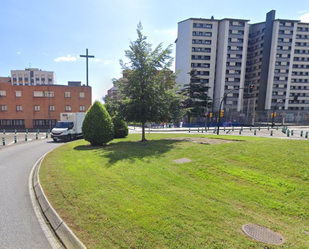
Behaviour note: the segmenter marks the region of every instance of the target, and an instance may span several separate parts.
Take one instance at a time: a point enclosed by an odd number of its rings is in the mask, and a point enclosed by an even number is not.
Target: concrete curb
[[[53,208],[46,197],[42,188],[40,184],[38,173],[42,162],[45,156],[44,154],[36,163],[34,167],[34,171],[32,177],[32,183],[36,198],[37,202],[38,202],[42,212],[45,217],[50,224],[50,226],[53,230],[56,235],[66,248],[71,249],[86,249],[86,247],[77,237],[70,229]]]

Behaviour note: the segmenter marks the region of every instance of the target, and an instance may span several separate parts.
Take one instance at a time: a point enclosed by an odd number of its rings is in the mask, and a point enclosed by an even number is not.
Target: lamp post
[[[224,95],[220,103],[219,108],[218,124],[217,125],[217,135],[219,135],[220,123],[220,118],[222,103],[224,100],[225,98],[226,100],[227,95],[233,91],[236,90],[245,89],[243,88],[235,88],[231,90],[224,94]]]
[[[286,99],[289,99],[287,98],[283,99],[280,99],[282,100],[278,101],[274,107],[272,115],[272,129],[274,127],[275,123],[274,122],[275,112],[277,107],[279,103],[284,102],[285,102]]]

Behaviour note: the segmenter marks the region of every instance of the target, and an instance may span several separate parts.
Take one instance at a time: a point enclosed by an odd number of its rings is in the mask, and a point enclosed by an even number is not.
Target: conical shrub
[[[91,145],[104,145],[110,141],[114,139],[114,129],[112,120],[110,116],[103,105],[99,101],[95,101],[89,109],[86,114],[82,127],[83,136],[85,140],[91,143]]]
[[[112,119],[114,127],[114,138],[123,138],[127,136],[128,134],[128,128],[126,124],[123,119],[116,115]]]

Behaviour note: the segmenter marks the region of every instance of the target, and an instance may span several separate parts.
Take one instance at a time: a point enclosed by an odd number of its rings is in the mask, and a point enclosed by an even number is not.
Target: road
[[[9,249],[30,249],[28,248],[37,249],[45,249],[52,248],[43,231],[34,210],[30,197],[28,181],[31,170],[36,161],[45,153],[63,144],[59,142],[57,143],[52,142],[51,139],[42,139],[28,142],[22,142],[8,146],[0,146],[0,248]]]

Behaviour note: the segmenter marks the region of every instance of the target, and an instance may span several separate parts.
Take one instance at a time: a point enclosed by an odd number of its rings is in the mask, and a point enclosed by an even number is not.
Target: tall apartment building
[[[209,95],[214,101],[215,106],[219,105],[220,99],[223,95],[235,87],[243,88],[244,86],[248,33],[249,31],[248,20],[230,19],[217,20],[213,18],[209,19],[201,19],[191,18],[178,23],[178,37],[176,41],[176,70],[181,70],[179,77],[175,80],[179,84],[186,84],[190,82],[190,77],[188,73],[194,68],[197,70],[197,74],[210,88]],[[226,105],[230,109],[240,110],[243,102],[243,89],[230,93]]]
[[[192,68],[196,68],[200,77],[211,86],[210,96],[214,99],[215,110],[218,106],[221,98],[233,88],[242,88],[229,93],[224,107],[226,111],[255,111],[274,110],[309,110],[309,24],[294,20],[275,19],[275,11],[273,10],[266,14],[266,21],[261,23],[249,24],[249,20],[233,19],[224,19],[220,20],[191,18],[178,23],[178,37],[176,41],[176,70],[182,70],[177,80],[177,84],[184,84],[190,81],[188,73]],[[249,85],[254,85],[254,94],[248,94]]]
[[[65,112],[86,112],[91,105],[91,87],[78,85],[73,86],[61,85],[35,85],[31,86],[21,85],[12,85],[7,78],[0,77],[0,129],[13,129],[49,128],[51,122],[51,128],[53,128],[56,123],[60,118],[60,113]]]
[[[50,71],[42,71],[41,69],[33,68],[27,68],[24,70],[11,70],[11,79],[12,85],[38,85],[51,84],[55,84],[56,82],[56,77],[54,72]]]

